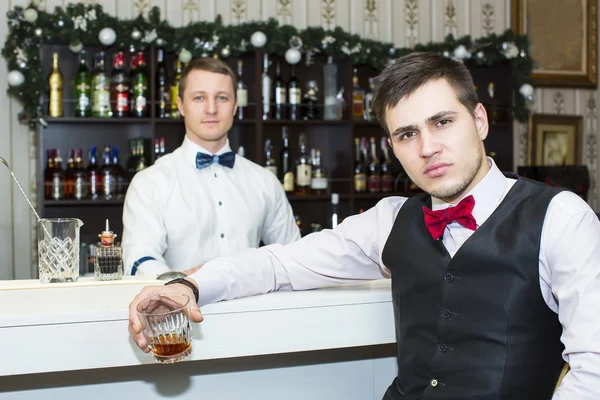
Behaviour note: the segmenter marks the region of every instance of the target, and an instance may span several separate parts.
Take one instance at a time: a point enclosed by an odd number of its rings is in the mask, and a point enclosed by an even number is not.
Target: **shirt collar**
[[[504,175],[498,168],[493,160],[488,157],[487,159],[490,169],[483,179],[460,199],[473,194],[475,201],[475,205],[472,213],[479,227],[484,222],[493,213],[504,197],[509,180]],[[456,204],[447,203],[442,200],[432,197],[432,209],[437,210],[446,208]]]
[[[191,141],[186,134],[183,142],[181,147],[183,151],[184,158],[190,162],[193,167],[196,168],[196,156],[198,152],[209,154],[213,154],[201,146]],[[216,153],[213,155],[220,155],[232,151],[228,138],[226,144]]]

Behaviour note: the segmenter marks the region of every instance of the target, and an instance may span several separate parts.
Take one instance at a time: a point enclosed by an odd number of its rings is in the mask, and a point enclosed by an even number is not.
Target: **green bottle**
[[[139,51],[136,58],[137,64],[131,83],[133,90],[133,100],[134,106],[131,112],[134,117],[148,117],[149,93],[149,79],[144,57],[144,53]]]
[[[79,65],[74,77],[75,97],[76,101],[75,112],[75,117],[89,117],[91,113],[91,74],[88,67],[86,57],[86,51],[82,50],[80,53]]]
[[[105,56],[104,52],[99,52],[96,56],[94,70],[92,76],[92,81],[91,85],[92,89],[92,115],[95,117],[108,118],[112,117],[112,113],[110,101],[110,79],[105,71]]]

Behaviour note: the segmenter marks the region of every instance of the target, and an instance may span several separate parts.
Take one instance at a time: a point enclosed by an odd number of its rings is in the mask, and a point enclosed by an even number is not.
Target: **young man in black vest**
[[[600,301],[600,223],[591,208],[575,194],[523,179],[505,176],[486,155],[483,142],[489,132],[486,109],[479,103],[470,74],[462,63],[431,53],[413,53],[395,61],[377,79],[373,106],[389,135],[390,144],[410,178],[427,193],[409,198],[388,197],[363,214],[349,217],[335,229],[312,234],[293,244],[269,246],[213,260],[188,278],[189,284],[200,289],[199,304],[274,291],[281,288],[300,290],[347,282],[391,277],[398,349],[398,375],[385,394],[385,399],[502,400],[549,400],[564,360],[572,367],[553,399],[600,399],[600,319],[596,310]],[[189,286],[180,284],[145,288],[130,304],[130,333],[139,346],[147,351],[134,308],[142,299],[156,292],[185,292],[193,296]],[[193,307],[193,319],[203,320],[198,308]]]

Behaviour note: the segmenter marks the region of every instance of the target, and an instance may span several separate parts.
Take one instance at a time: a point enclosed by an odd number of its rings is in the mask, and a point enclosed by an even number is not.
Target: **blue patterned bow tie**
[[[235,153],[232,151],[217,155],[212,155],[204,153],[197,152],[196,159],[196,166],[199,170],[205,168],[214,163],[217,163],[221,165],[229,168],[233,168],[235,161]]]

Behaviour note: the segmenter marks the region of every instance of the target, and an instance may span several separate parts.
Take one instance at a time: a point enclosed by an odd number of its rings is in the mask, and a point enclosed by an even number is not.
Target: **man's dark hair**
[[[185,89],[187,77],[191,71],[199,70],[222,74],[230,77],[232,82],[234,95],[237,99],[236,86],[237,88],[237,81],[236,76],[232,69],[224,62],[218,59],[210,57],[195,58],[189,62],[181,74],[179,86],[179,96],[183,101],[183,96]]]
[[[414,52],[397,59],[375,78],[375,84],[372,108],[384,129],[389,133],[385,120],[386,108],[396,106],[401,99],[412,94],[423,85],[433,80],[444,79],[452,86],[457,95],[458,100],[473,114],[475,107],[479,102],[472,76],[463,63],[432,52]]]

